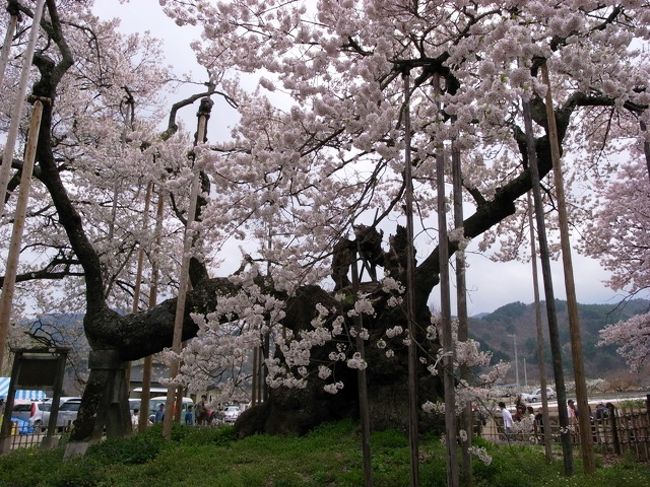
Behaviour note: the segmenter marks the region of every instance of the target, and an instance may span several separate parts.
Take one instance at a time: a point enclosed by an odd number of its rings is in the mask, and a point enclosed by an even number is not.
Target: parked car
[[[241,413],[241,408],[236,405],[230,405],[226,406],[223,412],[223,421],[227,423],[234,423],[238,418]]]
[[[542,389],[538,388],[528,395],[528,393],[524,393],[521,395],[523,400],[526,402],[536,402],[541,401]],[[547,386],[546,392],[547,390],[547,399],[555,399],[557,396],[555,391],[551,388]]]
[[[15,400],[13,406],[11,415],[12,419],[15,418],[25,421],[28,421],[32,415],[32,401],[22,400]]]
[[[76,419],[81,402],[81,397],[61,397],[60,399],[56,427],[61,428],[67,427]],[[49,424],[50,413],[52,405],[52,399],[41,402],[37,402],[33,403],[33,415],[29,418],[30,424],[35,428],[46,429]]]

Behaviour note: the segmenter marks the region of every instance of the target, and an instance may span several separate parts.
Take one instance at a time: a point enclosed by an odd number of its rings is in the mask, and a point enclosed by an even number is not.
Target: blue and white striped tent
[[[17,389],[14,397],[16,401],[17,400],[29,400],[36,401],[45,399],[46,397],[45,391],[41,390],[35,390]],[[10,382],[10,377],[0,377],[0,399],[6,400],[9,388]]]

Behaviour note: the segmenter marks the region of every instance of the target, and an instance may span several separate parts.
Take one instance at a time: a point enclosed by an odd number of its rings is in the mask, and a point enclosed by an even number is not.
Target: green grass
[[[68,461],[62,461],[63,450],[19,450],[0,458],[0,486],[21,487],[55,486],[88,487],[138,486],[147,487],[170,486],[199,486],[249,487],[264,486],[285,487],[362,486],[361,456],[357,426],[347,421],[322,426],[305,437],[276,437],[263,435],[237,440],[231,428],[203,429],[179,426],[174,429],[171,442],[162,440],[159,427],[154,427],[145,433],[127,439],[106,441],[89,449],[86,456]],[[561,463],[546,465],[540,448],[515,446],[497,446],[482,442],[494,459],[490,465],[474,461],[475,483],[477,487],[540,486],[636,487],[650,485],[650,467],[623,460],[615,466],[599,468],[596,474],[588,478],[580,474],[568,479],[561,475]],[[393,431],[385,431],[372,434],[372,466],[376,487],[408,486],[409,466],[408,440],[404,434]],[[421,441],[420,470],[422,486],[445,486],[445,452],[439,438],[426,437]]]

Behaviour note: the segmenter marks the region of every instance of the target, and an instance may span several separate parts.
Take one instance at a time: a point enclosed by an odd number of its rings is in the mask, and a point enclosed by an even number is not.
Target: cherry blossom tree
[[[428,347],[419,371],[423,395],[434,403],[441,383],[428,369],[437,362],[438,342],[425,340],[432,322],[427,302],[438,280],[438,246],[427,239],[428,218],[436,212],[435,155],[452,140],[461,151],[464,198],[475,207],[449,242],[450,253],[480,235],[486,247],[499,242],[504,255],[518,247],[526,213],[524,195],[531,187],[519,104],[522,96],[531,100],[541,177],[552,169],[539,66],[549,64],[559,108],[555,113],[564,154],[572,156],[568,180],[578,183],[588,171],[603,170],[602,152],[613,150],[623,137],[639,137],[638,118],[648,106],[646,53],[641,48],[647,40],[650,15],[639,1],[608,5],[595,2],[405,2],[394,0],[322,2],[236,0],[228,3],[165,0],[160,4],[180,24],[200,24],[205,36],[193,46],[211,76],[207,95],[218,89],[236,102],[241,118],[227,144],[198,144],[194,156],[203,171],[203,193],[190,274],[193,289],[188,293],[183,339],[199,336],[186,350],[198,357],[215,357],[215,367],[230,366],[238,351],[257,345],[268,335],[276,353],[267,348],[269,400],[249,415],[251,430],[282,430],[268,418],[284,415],[295,432],[354,409],[354,370],[367,366],[375,413],[389,417],[404,404],[404,352],[410,339]],[[21,283],[39,293],[43,304],[85,308],[84,328],[95,358],[84,396],[72,441],[92,438],[96,416],[120,363],[158,352],[171,344],[176,299],[172,298],[143,313],[120,314],[132,293],[135,248],[151,245],[151,236],[142,230],[142,193],[150,180],[170,194],[173,217],[166,219],[161,264],[168,295],[173,295],[191,170],[187,155],[192,139],[172,122],[163,137],[153,137],[159,119],[136,110],[154,105],[166,76],[154,41],[144,36],[124,38],[117,33],[115,22],[101,22],[89,13],[90,2],[48,1],[32,94],[52,100],[45,110],[38,147],[35,195],[27,247],[41,252],[42,259],[22,263]],[[401,297],[406,265],[404,236],[393,225],[402,218],[403,169],[402,72],[413,76],[411,138],[417,209],[423,231],[417,242],[416,317],[420,329],[415,337],[405,336]],[[252,255],[253,264],[230,277],[211,277],[219,250],[229,239],[268,239],[273,245],[261,245]],[[328,278],[346,274],[350,261],[345,249],[366,253],[367,273],[358,294]],[[349,319],[363,315],[368,356],[358,356],[350,338]],[[347,238],[362,223],[379,234],[379,251],[369,252],[362,234]],[[255,92],[246,92],[237,78],[239,72],[263,75]],[[49,292],[42,279],[61,279],[66,297]],[[237,326],[242,330],[228,347],[225,330]],[[135,124],[125,124],[125,109],[136,108]],[[474,347],[463,351],[471,363],[479,355]],[[30,18],[32,2],[22,1],[21,12]],[[431,84],[437,76],[443,81],[441,94]],[[387,246],[379,229],[394,233]],[[548,203],[553,201],[553,187],[547,182]]]
[[[611,178],[598,183],[594,204],[594,231],[584,244],[588,254],[599,257],[604,267],[610,271],[612,276],[608,284],[612,288],[623,292],[632,297],[647,290],[650,285],[650,272],[648,258],[648,250],[650,246],[648,229],[650,210],[650,184],[648,180],[648,170],[639,152],[638,143],[629,148],[630,159],[619,166]],[[650,355],[650,315],[642,314],[606,327],[600,333],[602,345],[619,345],[618,351],[633,371],[640,372]]]

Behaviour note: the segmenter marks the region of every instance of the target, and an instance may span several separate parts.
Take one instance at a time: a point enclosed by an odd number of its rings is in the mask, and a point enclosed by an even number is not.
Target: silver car
[[[69,427],[76,418],[81,404],[81,398],[77,397],[61,397],[59,404],[59,410],[57,418],[56,427],[61,428]],[[29,418],[30,425],[36,428],[46,429],[48,427],[52,402],[49,400],[39,403],[35,403],[37,407],[38,412]]]

